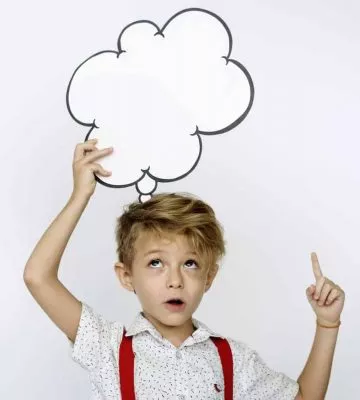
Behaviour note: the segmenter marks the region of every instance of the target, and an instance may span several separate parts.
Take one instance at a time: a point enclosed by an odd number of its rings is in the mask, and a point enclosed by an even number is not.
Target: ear
[[[217,264],[213,264],[215,265],[210,266],[208,272],[207,271],[207,276],[205,288],[205,292],[207,292],[210,288],[214,279],[217,274],[219,267],[219,265]]]
[[[121,262],[116,262],[114,266],[114,269],[117,276],[120,281],[121,285],[126,289],[132,292],[134,292],[134,288],[132,282],[132,276],[130,268],[125,264]]]

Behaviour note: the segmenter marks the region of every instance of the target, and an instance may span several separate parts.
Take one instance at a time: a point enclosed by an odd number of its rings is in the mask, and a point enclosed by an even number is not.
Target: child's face
[[[204,294],[210,287],[217,271],[217,265],[211,267],[201,255],[196,254],[185,236],[173,234],[167,234],[161,238],[151,233],[141,232],[134,245],[134,256],[131,273],[126,271],[122,264],[118,262],[118,275],[124,287],[131,291],[135,290],[146,316],[151,320],[155,318],[158,323],[168,326],[180,326],[188,321],[199,305]],[[166,303],[170,298],[180,298],[186,303],[181,310],[174,310],[169,308]]]

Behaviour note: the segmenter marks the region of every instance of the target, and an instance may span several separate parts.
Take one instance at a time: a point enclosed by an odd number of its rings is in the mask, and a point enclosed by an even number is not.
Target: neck
[[[174,326],[166,325],[161,322],[146,312],[142,311],[143,316],[150,321],[161,335],[170,342],[176,347],[180,347],[183,342],[190,336],[191,336],[196,329],[196,327],[194,326],[191,318],[183,324],[179,326]]]

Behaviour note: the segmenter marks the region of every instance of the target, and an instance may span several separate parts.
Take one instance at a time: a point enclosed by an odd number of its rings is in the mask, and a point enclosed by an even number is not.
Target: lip
[[[184,311],[185,307],[186,307],[186,303],[183,302],[182,304],[175,304],[165,303],[165,306],[169,311],[174,312],[180,312]]]

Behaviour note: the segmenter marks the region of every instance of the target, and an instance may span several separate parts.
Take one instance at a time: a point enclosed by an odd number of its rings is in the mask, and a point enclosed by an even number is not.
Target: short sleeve
[[[247,379],[245,391],[245,398],[250,400],[254,399],[271,400],[269,399],[286,400],[293,400],[296,396],[299,389],[299,385],[297,382],[281,372],[275,371],[268,366],[256,351],[252,350],[249,355],[245,367],[247,371]]]
[[[105,357],[111,353],[113,330],[113,323],[107,320],[102,316],[94,311],[90,306],[85,303],[82,303],[82,308],[81,315],[75,341],[73,344],[69,339],[70,349],[70,354],[71,358],[85,369],[92,371],[98,366],[100,357]]]
[[[299,390],[299,386],[298,382],[292,379],[283,373],[271,369],[264,361],[257,352],[244,343],[235,341],[231,341],[235,365],[234,366],[234,378],[235,390],[239,398],[250,400],[294,400]]]

